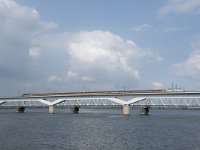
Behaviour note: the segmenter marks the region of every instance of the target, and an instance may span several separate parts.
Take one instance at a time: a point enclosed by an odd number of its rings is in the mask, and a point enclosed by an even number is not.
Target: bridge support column
[[[149,111],[149,106],[142,106],[141,111],[140,109],[140,114],[143,115],[148,115]]]
[[[70,108],[71,112],[75,114],[78,114],[79,110],[79,106],[73,106],[71,107]]]
[[[17,108],[16,111],[18,113],[24,113],[25,107],[23,106],[21,106]]]
[[[52,114],[54,113],[54,105],[49,105],[49,113]]]
[[[126,115],[130,115],[130,105],[128,104],[124,104],[123,107],[123,114]]]

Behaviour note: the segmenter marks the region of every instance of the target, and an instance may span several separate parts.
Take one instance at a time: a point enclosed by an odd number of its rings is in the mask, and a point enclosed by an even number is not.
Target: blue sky
[[[32,92],[57,92],[80,91],[113,90],[123,90],[125,85],[127,90],[138,89],[158,89],[171,87],[172,83],[186,90],[200,90],[200,20],[200,0],[155,0],[151,1],[143,0],[129,0],[123,1],[119,0],[113,1],[103,0],[99,1],[95,0],[61,0],[57,1],[53,0],[0,0],[0,84],[0,95],[14,95]]]

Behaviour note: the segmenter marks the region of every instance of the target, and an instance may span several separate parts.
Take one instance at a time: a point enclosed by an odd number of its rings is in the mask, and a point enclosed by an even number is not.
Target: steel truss
[[[136,103],[130,104],[132,105],[141,106],[145,105],[150,106],[161,106],[166,107],[170,106],[179,107],[200,107],[200,98],[196,97],[173,97],[175,98],[165,97],[160,98],[158,97],[153,97],[149,98],[146,98],[145,100],[134,102]]]
[[[97,97],[63,97],[59,98],[55,97],[37,98],[10,98],[8,99],[0,98],[0,106],[8,106],[6,107],[13,106],[49,106],[53,105],[62,106],[69,106],[73,105],[84,106],[113,106],[122,105],[126,104],[134,106],[141,106],[145,105],[150,106],[161,106],[165,107],[169,106],[180,107],[178,106],[191,107],[200,107],[200,97],[196,96],[192,96],[188,97],[186,96],[182,97],[174,96],[170,96],[166,97],[160,96],[152,97],[154,96],[144,97],[136,97],[132,96],[127,99],[127,97],[120,96],[121,97],[110,97],[112,96],[107,97],[103,96],[103,97],[99,96]]]

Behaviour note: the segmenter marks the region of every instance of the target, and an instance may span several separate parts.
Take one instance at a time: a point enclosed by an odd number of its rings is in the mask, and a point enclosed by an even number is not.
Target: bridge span
[[[172,92],[174,91],[169,92],[165,90],[144,90],[142,91],[114,91],[92,92],[84,92],[62,93],[36,93],[24,94],[20,96],[14,97],[0,97],[0,106],[3,107],[18,107],[18,108],[34,106],[47,106],[49,109],[49,113],[54,113],[55,106],[72,106],[74,110],[81,106],[122,106],[122,111],[124,115],[130,115],[130,106],[141,106],[141,114],[148,114],[149,107],[191,107],[200,108],[200,92]]]

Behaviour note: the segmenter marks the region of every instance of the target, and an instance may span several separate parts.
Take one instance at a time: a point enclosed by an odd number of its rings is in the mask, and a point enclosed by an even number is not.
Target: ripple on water
[[[120,109],[113,110],[105,109],[107,110],[83,109],[80,114],[76,114],[66,113],[66,111],[58,110],[58,113],[51,115],[43,110],[30,110],[23,114],[18,114],[13,111],[4,110],[0,110],[0,149],[10,150],[8,149],[33,150],[61,150],[59,149],[75,150],[130,150],[134,149],[139,150],[144,150],[148,149],[157,150],[163,149],[168,150],[191,149],[198,150],[200,146],[200,122],[199,115],[195,114],[200,111],[189,110],[191,111],[179,110],[175,111],[167,110],[151,110],[150,115],[148,116],[140,116],[139,113],[135,109],[129,117],[122,116]]]

